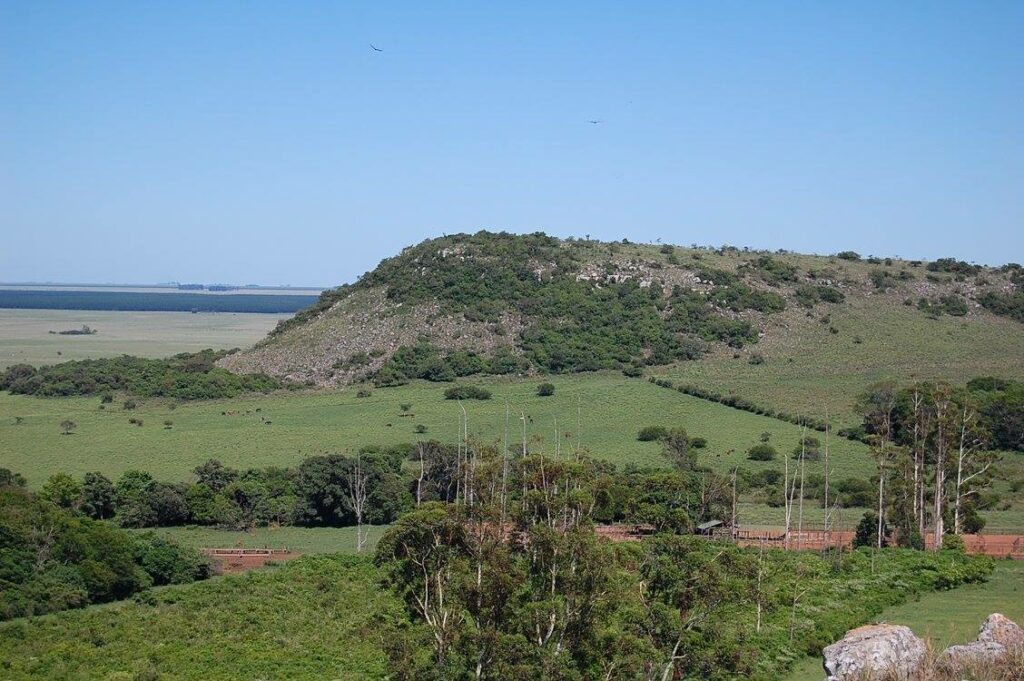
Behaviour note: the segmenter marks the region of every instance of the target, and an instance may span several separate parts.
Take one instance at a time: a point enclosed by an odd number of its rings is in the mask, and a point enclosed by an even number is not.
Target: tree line
[[[42,494],[34,494],[26,490],[24,479],[6,469],[0,469],[0,619],[43,614],[128,597],[155,585],[185,583],[204,578],[210,574],[210,565],[197,552],[152,534],[130,534],[112,525],[63,508]]]
[[[858,406],[864,417],[863,429],[876,465],[876,485],[875,540],[877,547],[890,540],[902,546],[923,547],[925,533],[931,531],[936,546],[942,545],[944,535],[977,532],[985,525],[978,513],[979,502],[991,481],[999,450],[1024,448],[1024,383],[979,377],[958,388],[942,382],[925,382],[903,387],[891,382],[877,383],[861,396]]]
[[[117,391],[141,397],[160,397],[188,400],[230,398],[246,392],[269,392],[284,386],[280,381],[264,374],[235,374],[217,366],[215,362],[233,351],[215,351],[210,349],[194,353],[182,353],[166,359],[151,359],[125,355],[114,358],[69,361],[50,366],[35,367],[25,364],[12,365],[0,374],[0,389],[13,393],[46,397],[96,395],[112,396]]]

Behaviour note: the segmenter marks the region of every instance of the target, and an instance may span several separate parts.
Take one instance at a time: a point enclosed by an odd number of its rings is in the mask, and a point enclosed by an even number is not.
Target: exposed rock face
[[[977,639],[970,644],[952,646],[946,649],[941,656],[941,662],[954,670],[967,669],[997,662],[1007,654],[1008,650],[1024,647],[1024,630],[1013,621],[1001,614],[996,613],[989,616],[982,625]]]
[[[863,626],[849,631],[841,640],[825,648],[823,652],[823,664],[828,681],[854,681],[870,677],[878,677],[884,674],[891,678],[908,679],[917,673],[926,655],[926,645],[906,626],[880,624]]]

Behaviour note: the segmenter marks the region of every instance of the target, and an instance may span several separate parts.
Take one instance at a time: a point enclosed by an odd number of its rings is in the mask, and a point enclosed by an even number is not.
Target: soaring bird
[[[589,120],[588,123],[596,125],[596,124],[600,124],[604,121],[600,120]]]
[[[383,50],[377,47],[371,43],[370,46],[374,51],[379,52],[383,52]]]

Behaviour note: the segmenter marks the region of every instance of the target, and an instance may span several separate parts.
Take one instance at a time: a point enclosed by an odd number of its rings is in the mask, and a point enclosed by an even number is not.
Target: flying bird
[[[370,46],[374,51],[379,52],[383,52],[383,50],[370,43]]]
[[[589,120],[588,123],[596,125],[596,124],[600,124],[604,121],[600,120]]]

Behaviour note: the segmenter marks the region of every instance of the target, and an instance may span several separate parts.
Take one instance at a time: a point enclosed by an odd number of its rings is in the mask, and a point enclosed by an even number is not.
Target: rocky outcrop
[[[864,626],[851,630],[839,641],[825,648],[823,652],[823,665],[828,681],[855,681],[868,677],[886,676],[895,679],[910,679],[917,673],[925,657],[927,650],[925,643],[906,626],[878,624]]]
[[[1009,651],[1024,648],[1024,629],[1002,614],[996,613],[989,616],[982,625],[977,639],[969,644],[952,646],[946,649],[940,657],[940,664],[953,670],[976,669],[980,666],[998,663],[1006,657]]]

